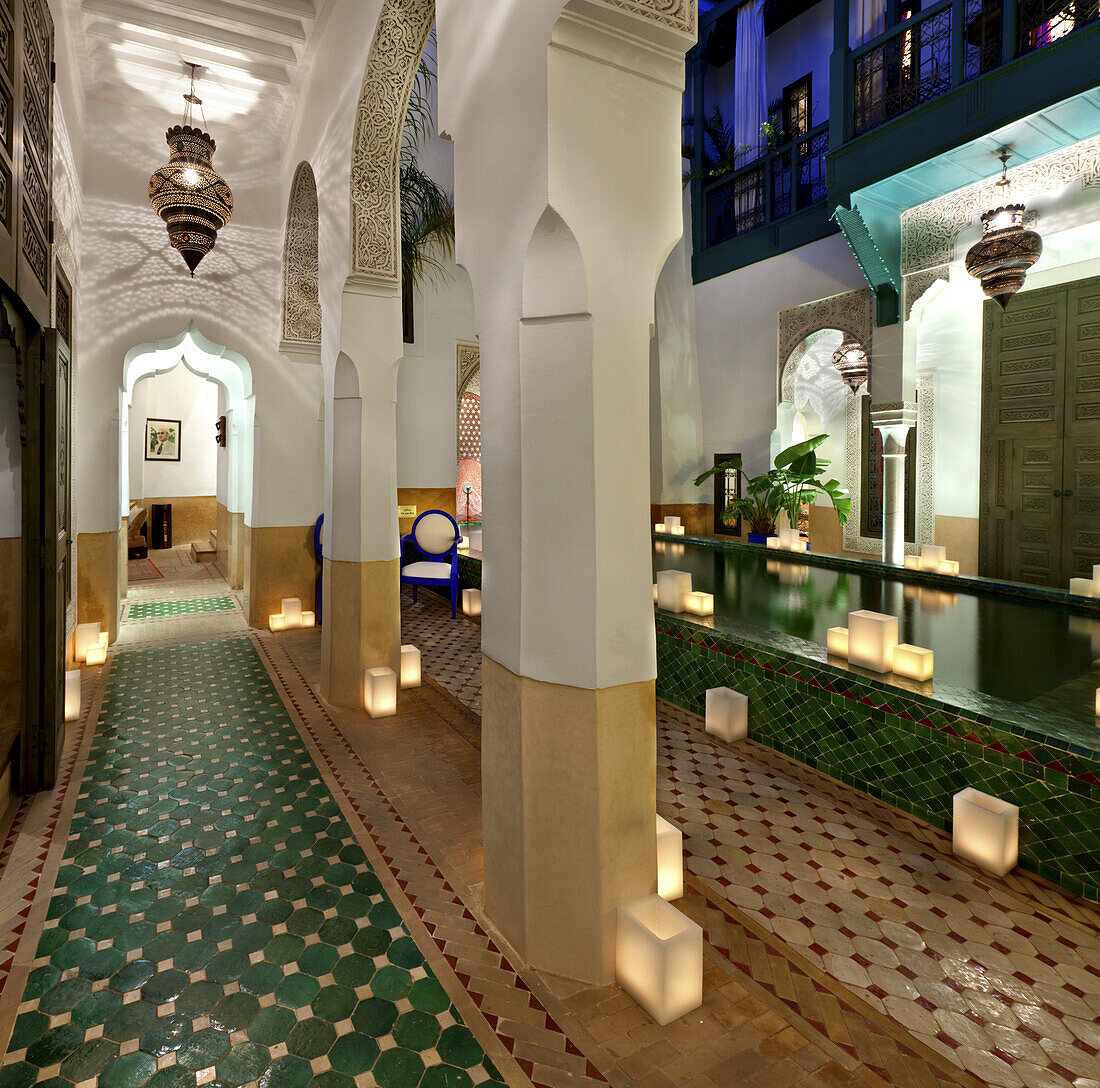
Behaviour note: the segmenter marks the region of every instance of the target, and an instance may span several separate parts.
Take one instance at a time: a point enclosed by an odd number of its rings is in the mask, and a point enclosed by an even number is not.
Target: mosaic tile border
[[[735,640],[661,613],[657,614],[658,696],[695,714],[705,714],[705,691],[712,686],[733,686],[750,696],[750,727],[755,740],[942,828],[950,828],[951,797],[969,785],[1021,805],[1021,865],[1093,902],[1100,899],[1100,764],[1095,758],[1036,743],[1023,744],[1016,733],[945,708],[933,709],[896,688],[888,694],[864,679],[741,639]]]

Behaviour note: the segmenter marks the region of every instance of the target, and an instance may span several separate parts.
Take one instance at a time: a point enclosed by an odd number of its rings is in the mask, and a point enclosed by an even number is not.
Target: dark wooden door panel
[[[1065,578],[1091,576],[1093,565],[1100,563],[1100,281],[1091,281],[1069,287],[1067,293],[1067,399],[1063,512],[1063,572]]]

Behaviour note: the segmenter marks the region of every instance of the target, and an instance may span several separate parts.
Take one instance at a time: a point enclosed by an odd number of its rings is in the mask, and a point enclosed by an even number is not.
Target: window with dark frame
[[[414,314],[414,290],[408,279],[402,278],[402,320],[403,342],[407,344],[415,343]]]
[[[721,515],[733,500],[741,497],[741,475],[739,471],[727,469],[714,475],[714,533],[722,535],[740,536],[742,532],[742,520],[739,515],[732,524],[726,524]],[[739,459],[740,452],[731,454],[714,454],[714,466]]]
[[[813,127],[811,94],[812,86],[812,74],[808,74],[788,86],[783,90],[783,126],[786,140],[790,140],[806,134]]]

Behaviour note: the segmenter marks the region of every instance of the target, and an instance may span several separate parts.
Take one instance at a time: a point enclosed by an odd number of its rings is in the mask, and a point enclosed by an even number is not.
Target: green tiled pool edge
[[[1100,759],[1048,746],[988,719],[971,716],[869,680],[741,637],[734,639],[660,612],[657,617],[657,695],[693,713],[704,715],[707,688],[729,686],[749,696],[750,736],[756,741],[949,831],[953,795],[969,785],[1020,806],[1020,865],[1091,901],[1100,903]]]

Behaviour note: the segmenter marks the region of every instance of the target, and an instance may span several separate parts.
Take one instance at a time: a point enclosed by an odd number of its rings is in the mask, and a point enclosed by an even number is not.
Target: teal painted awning
[[[834,211],[832,217],[837,223],[862,272],[865,279],[875,296],[877,305],[877,324],[881,326],[897,323],[898,317],[898,286],[887,264],[875,243],[857,207],[849,209],[839,205]]]

